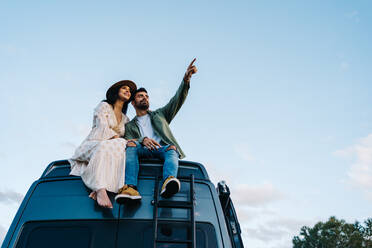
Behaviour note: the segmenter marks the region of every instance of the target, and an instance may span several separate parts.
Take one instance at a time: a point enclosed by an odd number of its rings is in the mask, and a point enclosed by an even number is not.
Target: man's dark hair
[[[133,97],[131,100],[133,101],[135,96],[136,96],[136,94],[140,92],[144,92],[148,93],[146,89],[142,87],[138,89],[134,92]]]

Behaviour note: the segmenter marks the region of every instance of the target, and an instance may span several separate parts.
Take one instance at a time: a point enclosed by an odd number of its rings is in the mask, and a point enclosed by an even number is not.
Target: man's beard
[[[149,107],[149,103],[147,102],[138,102],[140,103],[136,103],[135,106],[137,109],[144,110],[148,110]]]

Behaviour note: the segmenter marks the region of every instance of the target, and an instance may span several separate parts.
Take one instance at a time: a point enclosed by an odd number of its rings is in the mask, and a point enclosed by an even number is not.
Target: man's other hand
[[[142,143],[144,146],[151,150],[155,150],[153,149],[157,150],[158,148],[159,146],[160,148],[160,144],[154,140],[147,137],[145,137]]]

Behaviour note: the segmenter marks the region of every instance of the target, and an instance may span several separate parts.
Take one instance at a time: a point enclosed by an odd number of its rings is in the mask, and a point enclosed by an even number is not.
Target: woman
[[[80,176],[87,187],[92,190],[90,197],[96,200],[99,205],[106,208],[112,208],[112,204],[107,194],[107,191],[116,193],[124,184],[125,162],[125,149],[127,142],[123,137],[125,130],[124,128],[129,119],[126,115],[128,105],[134,92],[137,88],[134,82],[128,80],[124,80],[116,83],[111,86],[106,93],[106,100],[100,102],[94,111],[93,127],[87,138],[83,142],[76,150],[74,155],[69,161],[71,165],[71,170],[70,175]]]

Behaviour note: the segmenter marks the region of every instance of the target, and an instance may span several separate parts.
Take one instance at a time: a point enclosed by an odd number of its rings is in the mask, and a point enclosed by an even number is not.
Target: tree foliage
[[[299,236],[295,236],[292,241],[293,245],[293,248],[372,248],[372,218],[367,219],[363,224],[356,222],[353,224],[346,223],[345,220],[339,220],[332,215],[326,223],[319,222],[312,227],[302,226]]]

